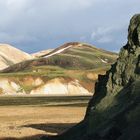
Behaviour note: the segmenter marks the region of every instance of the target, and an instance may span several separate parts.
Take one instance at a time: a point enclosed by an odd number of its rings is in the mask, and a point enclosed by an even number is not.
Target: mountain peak
[[[0,69],[3,69],[16,63],[26,60],[33,58],[28,54],[8,44],[0,44]]]
[[[94,47],[90,45],[85,43],[75,42],[69,42],[67,43],[66,43],[51,51],[50,52],[43,55],[42,56],[42,57],[46,56],[47,57],[51,55],[52,57],[52,54],[58,53],[57,54],[67,50],[71,48],[78,47],[82,48],[82,46],[87,47]]]
[[[80,42],[69,42],[67,43],[66,43],[55,49],[49,53],[43,55],[40,57],[47,57],[51,56],[55,54],[59,54],[71,49],[86,49],[84,50],[89,49],[91,49],[91,51],[95,50],[96,51],[100,51],[106,53],[108,53],[112,55],[116,55],[116,56],[119,54],[115,53],[101,49],[89,44]]]
[[[137,14],[133,16],[130,22],[128,33],[128,44],[131,46],[136,46],[134,47],[139,46],[140,46],[140,14]]]

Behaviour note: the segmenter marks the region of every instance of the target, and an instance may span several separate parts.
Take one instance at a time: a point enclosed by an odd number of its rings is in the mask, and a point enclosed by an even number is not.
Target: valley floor
[[[84,97],[51,97],[48,100],[48,97],[39,97],[41,98],[33,97],[25,97],[27,98],[21,97],[1,97],[0,100],[0,140],[16,140],[14,139],[23,140],[39,140],[40,137],[44,135],[55,135],[63,133],[65,131],[77,123],[81,121],[84,117],[88,100],[91,98],[89,97],[85,97],[87,99],[83,100],[81,99]],[[45,104],[44,100],[45,98],[47,103],[49,102],[47,101],[54,98],[55,102],[55,106],[51,105],[52,106],[43,105]],[[67,105],[61,105],[59,104],[64,102],[64,98],[66,102],[67,101]],[[20,103],[19,104],[21,105],[17,105],[20,99],[21,99]],[[41,99],[44,101],[41,105]],[[68,103],[71,103],[74,102],[74,104],[69,104],[68,106]],[[38,103],[35,105],[34,101]],[[30,104],[34,102],[34,105]],[[58,102],[59,106],[56,106]],[[59,102],[56,98],[58,99],[59,98]],[[81,101],[80,103],[78,102]],[[4,104],[5,101],[5,106]]]

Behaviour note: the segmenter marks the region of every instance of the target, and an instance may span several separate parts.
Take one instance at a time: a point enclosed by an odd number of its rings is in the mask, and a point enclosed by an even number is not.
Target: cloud
[[[127,0],[127,2],[119,0],[57,0],[39,0],[41,1],[33,0],[0,0],[0,41],[2,42],[11,43],[15,46],[26,51],[30,52],[32,46],[32,50],[37,51],[44,49],[53,48],[57,47],[62,44],[66,42],[73,41],[80,41],[89,43],[94,44],[98,47],[106,49],[113,50],[117,48],[119,49],[122,46],[118,44],[120,44],[126,40],[127,31],[127,27],[130,19],[132,15],[139,12],[139,0]]]
[[[7,8],[14,10],[24,9],[22,8],[24,7],[28,4],[27,0],[21,0],[19,1],[15,0],[6,0],[6,4]]]
[[[94,1],[92,0],[71,0],[63,1],[65,0],[60,0],[56,2],[57,1],[53,0],[52,1],[51,5],[55,7],[55,8],[60,9],[63,11],[67,11],[71,10],[69,11],[76,10],[74,11],[78,10],[81,10],[86,9],[92,6],[92,5]],[[61,6],[64,5],[64,7]],[[56,4],[56,7],[55,6]]]
[[[111,27],[99,27],[94,31],[92,32],[91,37],[93,39],[99,36],[105,35],[109,33],[113,32],[114,29]]]
[[[112,37],[106,36],[104,36],[96,41],[99,43],[106,43],[113,42],[113,41]]]
[[[100,27],[98,28],[94,31],[93,31],[91,35],[91,39],[99,43],[106,43],[113,42],[113,38],[111,34],[113,34],[113,31],[114,33],[116,29],[112,27]]]
[[[1,31],[0,36],[1,41],[6,43],[7,42],[14,43],[18,44],[16,43],[24,43],[25,41],[28,42],[36,42],[39,40],[37,38],[33,36],[23,35],[18,35],[14,34],[16,35],[12,35],[2,32]]]

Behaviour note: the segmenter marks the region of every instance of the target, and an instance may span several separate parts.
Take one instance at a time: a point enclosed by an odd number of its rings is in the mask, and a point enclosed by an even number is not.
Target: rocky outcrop
[[[0,44],[0,70],[1,70],[7,67],[20,62],[23,61],[27,60],[32,59],[32,56],[22,51],[15,48],[10,45],[6,44]]]
[[[100,76],[98,81],[96,84],[96,89],[92,99],[89,104],[85,118],[82,122],[61,136],[50,138],[47,139],[72,140],[139,140],[140,136],[140,101],[140,44],[140,14],[136,14],[131,20],[128,32],[128,41],[126,45],[121,49],[118,60],[117,61],[107,73],[105,76]]]
[[[97,97],[90,102],[95,102],[90,104],[93,106],[93,104],[97,104],[98,102],[97,98],[101,98],[99,97],[105,96],[104,100],[109,97],[115,97],[115,95],[119,93],[123,88],[128,86],[132,84],[134,82],[138,80],[140,80],[140,39],[140,15],[136,15],[131,19],[129,28],[128,41],[126,45],[121,49],[118,60],[117,61],[107,73],[105,76],[101,76],[99,77],[99,81],[96,86],[96,94],[93,98]],[[101,94],[102,96],[100,96]]]

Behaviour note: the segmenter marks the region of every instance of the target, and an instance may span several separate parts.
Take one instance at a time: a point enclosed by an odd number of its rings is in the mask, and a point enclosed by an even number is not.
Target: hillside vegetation
[[[114,53],[100,49],[97,48],[89,45],[75,42],[76,43],[68,43],[63,45],[47,54],[35,59],[26,61],[13,65],[2,71],[3,72],[14,72],[30,70],[34,69],[34,67],[39,66],[50,65],[55,66],[59,66],[66,69],[90,69],[101,68],[106,66],[110,66],[113,62],[114,63],[118,56],[116,53]],[[53,54],[54,53],[58,51],[67,47],[70,46],[72,46],[59,53]]]
[[[13,65],[1,71],[0,76],[0,83],[6,83],[8,91],[3,88],[5,86],[2,84],[0,85],[1,93],[14,93],[21,94],[19,93],[35,94],[39,93],[47,94],[51,94],[51,92],[55,94],[66,94],[64,93],[71,94],[90,94],[94,92],[94,85],[97,79],[99,74],[104,74],[110,68],[111,64],[115,62],[118,56],[116,53],[109,52],[86,44],[75,42],[71,42],[73,43],[68,43],[61,46],[54,50],[49,53],[44,54],[31,60],[24,61]]]

